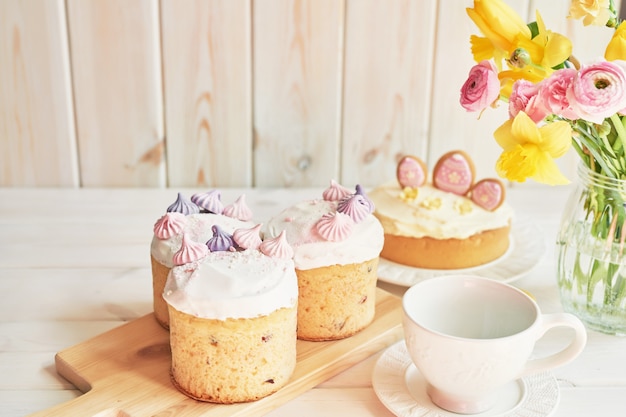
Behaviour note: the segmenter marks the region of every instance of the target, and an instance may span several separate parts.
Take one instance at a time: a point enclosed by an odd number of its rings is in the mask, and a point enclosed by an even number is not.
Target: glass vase
[[[624,206],[626,199],[626,181],[611,178],[593,171],[581,163],[578,168],[578,182],[569,199],[563,213],[560,229],[557,236],[557,275],[561,302],[564,310],[577,316],[591,329],[614,335],[626,335],[626,210]]]

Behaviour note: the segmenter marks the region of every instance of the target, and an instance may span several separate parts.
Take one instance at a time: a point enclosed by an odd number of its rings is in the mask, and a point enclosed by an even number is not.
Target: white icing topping
[[[475,204],[468,198],[440,190],[429,185],[424,185],[418,188],[417,197],[413,200],[400,198],[402,191],[395,181],[376,188],[368,193],[375,205],[375,213],[381,222],[386,233],[411,237],[422,237],[427,236],[439,239],[457,238],[462,239],[483,231],[503,227],[508,225],[513,216],[513,210],[506,202],[494,211],[488,211]]]
[[[248,228],[254,226],[254,223],[242,221],[223,215],[208,213],[200,213],[186,216],[186,221],[183,230],[167,239],[161,240],[154,236],[151,245],[151,256],[160,263],[170,268],[174,266],[173,259],[173,255],[180,249],[183,233],[187,235],[190,239],[196,242],[206,243],[213,235],[211,227],[216,224],[220,226],[223,231],[232,234],[234,230],[241,228]]]
[[[344,265],[364,262],[378,257],[383,246],[384,234],[380,222],[372,215],[367,215],[362,222],[354,225],[351,235],[344,240],[336,242],[326,241],[316,230],[317,223],[325,215],[335,213],[337,209],[337,201],[325,201],[320,199],[300,202],[286,209],[267,223],[263,229],[265,237],[277,237],[282,230],[286,230],[287,240],[294,249],[294,259],[296,268],[304,270],[333,265]]]
[[[170,271],[163,295],[165,300],[177,310],[199,317],[223,320],[227,318],[252,318],[267,315],[280,308],[296,306],[298,290],[294,265],[292,259],[271,258],[256,250],[246,250],[238,252],[213,252],[198,261],[175,267]]]

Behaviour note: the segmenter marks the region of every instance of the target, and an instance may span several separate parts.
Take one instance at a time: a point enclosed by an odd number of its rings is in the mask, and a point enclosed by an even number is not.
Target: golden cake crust
[[[151,265],[153,281],[153,309],[155,318],[160,325],[166,329],[169,329],[169,316],[167,304],[162,295],[166,284],[168,275],[171,269],[157,261],[152,255],[151,257]]]
[[[482,265],[497,259],[503,255],[508,250],[510,243],[509,235],[511,226],[506,226],[481,232],[464,239],[449,238],[445,239],[437,239],[430,237],[411,237],[395,235],[385,233],[385,240],[383,249],[381,253],[381,257],[400,264],[427,269],[456,269],[467,268]]]
[[[177,310],[169,305],[170,325],[170,341],[172,353],[172,363],[170,373],[173,385],[186,395],[200,401],[225,404],[254,401],[272,394],[287,384],[296,366],[296,345],[297,305],[290,308],[281,308],[268,315],[252,318],[229,319],[223,320],[200,318]]]
[[[336,340],[351,336],[363,329],[372,322],[375,312],[375,293],[376,289],[378,257],[362,263],[343,265],[334,265],[305,270],[295,269],[298,280],[299,295],[298,302],[298,338],[303,340],[316,341]]]

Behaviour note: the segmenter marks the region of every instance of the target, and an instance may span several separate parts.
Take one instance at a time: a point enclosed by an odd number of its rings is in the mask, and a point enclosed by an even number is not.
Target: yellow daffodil
[[[520,35],[526,38],[530,39],[531,33],[525,22],[521,18],[513,9],[501,0],[474,0],[474,7],[466,9],[468,15],[486,38],[473,37],[472,41],[472,51],[477,62],[494,57],[498,61],[504,57],[508,57],[514,49],[514,44]]]
[[[567,122],[559,121],[538,127],[526,113],[520,111],[514,119],[509,119],[495,131],[494,136],[498,144],[503,148],[503,152],[497,162],[496,169],[499,175],[512,181],[523,182],[528,178],[543,183],[553,185],[567,184],[569,182],[559,170],[554,159],[564,155],[571,144],[571,127]]]
[[[568,18],[583,19],[583,24],[586,26],[592,25],[603,26],[607,23],[612,16],[610,10],[610,0],[572,0],[571,3]]]
[[[572,43],[568,38],[558,33],[547,30],[539,11],[536,11],[536,21],[538,30],[538,34],[531,41],[536,45],[536,49],[529,50],[532,61],[538,63],[545,68],[551,68],[559,65],[569,58],[572,52]]]
[[[566,37],[547,29],[540,14],[536,11],[536,21],[537,33],[534,38],[529,28],[511,8],[499,0],[475,0],[473,9],[468,7],[467,12],[470,17],[486,37],[471,36],[470,40],[472,53],[477,62],[493,58],[498,69],[502,87],[501,95],[505,98],[509,96],[512,84],[519,79],[524,79],[536,83],[546,78],[553,72],[552,68],[561,64],[570,57],[572,49],[572,42]],[[502,71],[501,63],[504,59],[508,63],[509,69]]]
[[[502,52],[498,53],[494,47],[493,43],[488,39],[484,37],[480,37],[475,35],[471,35],[470,39],[471,51],[474,58],[476,62],[481,62],[496,57],[496,62],[499,63],[505,58],[504,54]]]
[[[605,53],[605,58],[610,61],[617,60],[626,60],[626,21],[623,21],[617,28],[607,46]]]
[[[520,79],[525,79],[534,83],[538,83],[548,76],[547,70],[537,67],[528,66],[523,69],[515,69],[502,71],[497,74],[501,82],[501,87],[500,96],[508,98],[510,95],[514,82]]]
[[[515,45],[517,49],[514,52],[522,51],[528,55],[528,63],[521,62],[517,65],[511,62],[510,71],[501,73],[501,79],[505,79],[515,81],[522,78],[532,82],[536,83],[546,78],[553,72],[552,68],[561,64],[570,57],[572,50],[572,43],[568,38],[560,34],[547,30],[539,12],[536,12],[537,35],[531,39],[527,39],[523,37],[518,37]]]

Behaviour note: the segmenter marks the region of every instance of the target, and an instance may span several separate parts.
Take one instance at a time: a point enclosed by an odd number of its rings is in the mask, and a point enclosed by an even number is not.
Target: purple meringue
[[[218,190],[212,190],[205,193],[196,193],[191,196],[191,201],[201,208],[205,210],[210,213],[218,214],[222,214],[224,207],[221,201],[221,192]]]
[[[186,215],[194,214],[199,213],[200,210],[198,206],[185,197],[179,192],[176,201],[167,208],[167,212],[177,212]]]
[[[363,196],[364,200],[367,204],[369,212],[369,213],[373,213],[375,208],[373,201],[370,199],[364,191],[361,185],[357,184],[356,187],[356,194],[359,195]]]
[[[346,214],[352,218],[355,223],[359,223],[365,219],[370,213],[369,209],[369,205],[363,195],[357,194],[352,194],[352,195],[345,197],[338,203],[337,212]]]
[[[224,231],[217,225],[213,225],[212,228],[213,236],[206,243],[206,245],[211,252],[222,251],[228,251],[235,247],[235,243],[232,236]]]

